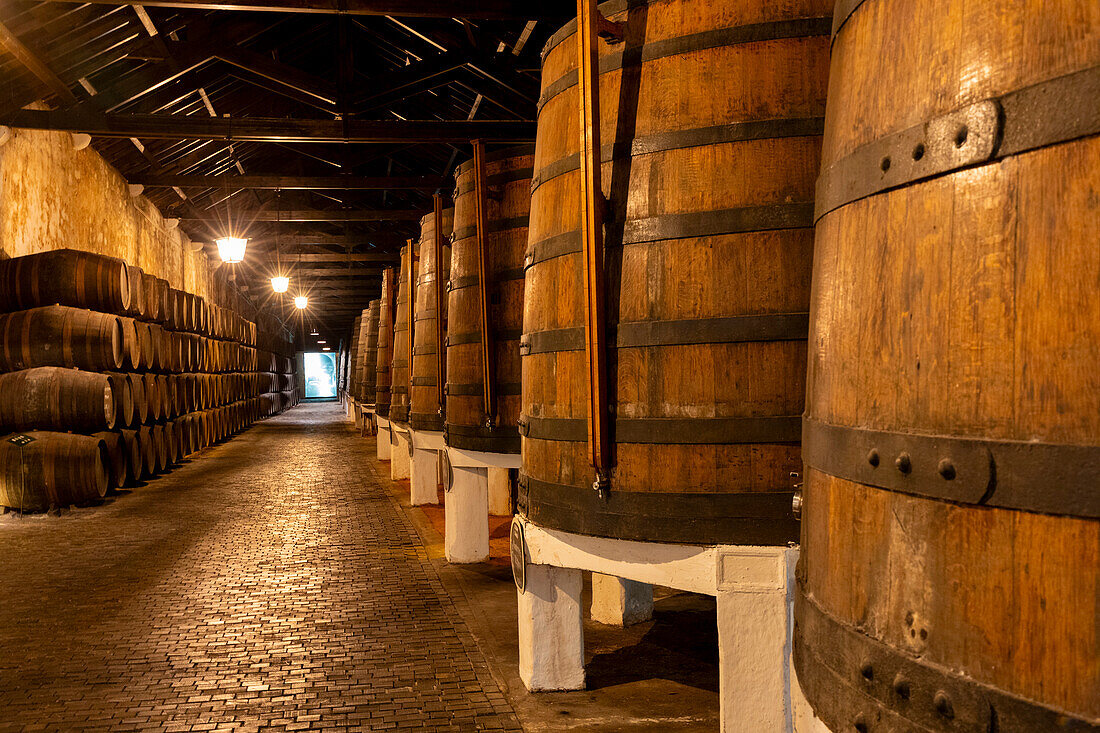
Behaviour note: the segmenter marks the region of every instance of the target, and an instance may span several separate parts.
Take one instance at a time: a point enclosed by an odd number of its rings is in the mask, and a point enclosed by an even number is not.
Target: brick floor
[[[60,516],[0,517],[0,730],[239,731],[270,730],[517,730],[521,729],[469,632],[456,613],[409,520],[381,486],[365,455],[369,442],[353,439],[335,404],[303,405],[204,453],[172,473],[105,504]]]

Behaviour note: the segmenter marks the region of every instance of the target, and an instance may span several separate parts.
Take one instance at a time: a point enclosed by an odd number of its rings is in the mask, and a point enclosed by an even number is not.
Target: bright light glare
[[[271,277],[271,285],[274,292],[279,293],[285,293],[288,289],[290,281],[288,277],[282,276]]]
[[[308,298],[305,296],[296,296],[294,299],[294,304],[297,309],[302,310],[306,308],[308,303]]]
[[[243,238],[231,237],[224,237],[216,240],[219,255],[223,262],[230,264],[238,263],[243,261],[248,240]]]

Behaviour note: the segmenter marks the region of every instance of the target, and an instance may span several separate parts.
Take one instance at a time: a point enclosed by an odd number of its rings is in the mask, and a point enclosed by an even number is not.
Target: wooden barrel
[[[71,249],[59,249],[0,261],[0,311],[9,312],[57,304],[115,314],[125,314],[130,310],[131,297],[128,272],[125,263],[115,258]]]
[[[144,318],[147,306],[147,298],[145,294],[143,272],[140,267],[132,265],[127,265],[127,276],[128,286],[130,293],[130,307],[125,314],[135,318]]]
[[[154,454],[154,469],[157,474],[167,472],[170,466],[170,462],[169,449],[165,426],[164,424],[157,424],[149,427]]]
[[[7,432],[18,430],[44,430],[94,432],[114,428],[118,412],[118,402],[106,375],[54,367],[40,367],[16,372],[0,374],[0,431]]]
[[[127,376],[130,382],[132,399],[133,399],[134,407],[133,420],[126,426],[131,427],[135,427],[146,422],[149,412],[149,405],[145,387],[145,381],[143,375],[137,374],[128,374]]]
[[[453,230],[454,208],[442,210],[443,234],[442,263],[436,263],[434,212],[421,218],[421,236],[419,244],[420,259],[416,289],[413,336],[414,342],[410,386],[410,424],[413,429],[428,431],[442,431],[444,422],[443,413],[444,404],[439,387],[440,382],[446,383],[445,361],[440,361],[440,334],[446,334],[447,309],[446,283],[450,270],[450,240]],[[442,329],[437,323],[437,287],[441,289],[439,299],[443,304]]]
[[[141,480],[144,473],[144,460],[141,443],[136,430],[123,429],[120,433],[124,442],[127,465],[126,485],[134,485]]]
[[[143,370],[152,370],[158,368],[156,346],[151,324],[146,322],[135,320],[134,324],[136,336],[141,354],[141,366]]]
[[[360,356],[357,366],[359,373],[358,383],[359,387],[357,398],[363,403],[373,405],[376,398],[376,369],[378,333],[378,325],[380,317],[380,300],[377,299],[369,302],[365,317],[365,322],[362,326]]]
[[[123,367],[129,371],[140,371],[145,365],[143,361],[143,345],[139,333],[139,324],[134,319],[127,317],[120,317],[123,339]]]
[[[128,466],[128,448],[120,432],[97,432],[92,436],[101,439],[105,446],[107,460],[108,490],[122,487],[127,480]]]
[[[544,53],[525,278],[521,433],[524,437],[518,508],[538,524],[572,532],[633,540],[709,544],[786,544],[798,537],[790,473],[800,469],[800,420],[804,399],[814,183],[818,169],[828,68],[829,0],[764,3],[737,0],[671,0],[649,4],[614,2],[602,7],[612,20],[625,23],[624,43],[598,42],[606,243],[607,379],[611,462],[606,493],[596,491],[587,443],[589,390],[585,346],[585,273],[581,247],[580,109],[575,21],[551,37]]]
[[[31,431],[25,434],[34,440],[21,448],[9,442],[9,436],[0,437],[0,505],[27,511],[43,511],[53,507],[88,504],[105,495],[109,482],[106,447],[102,440],[95,437],[65,433]]]
[[[150,274],[146,273],[142,273],[142,289],[145,300],[144,312],[142,318],[147,321],[152,322],[162,322],[164,315],[156,278]]]
[[[379,320],[377,334],[376,370],[375,391],[375,414],[384,418],[388,417],[391,401],[392,377],[391,368],[393,356],[394,332],[394,300],[396,272],[393,268],[384,268],[382,275],[382,286],[379,304]]]
[[[146,414],[145,424],[151,424],[161,419],[164,412],[164,407],[160,387],[155,374],[147,373],[142,376],[147,409]]]
[[[394,332],[391,368],[391,383],[390,388],[391,402],[389,412],[390,420],[407,425],[409,419],[410,397],[409,390],[411,379],[410,371],[412,354],[412,330],[414,326],[412,308],[415,299],[416,279],[418,264],[417,243],[401,247],[401,265],[397,279],[397,295],[394,311]]]
[[[522,146],[495,151],[486,156],[484,181],[487,229],[487,301],[490,344],[490,373],[493,379],[493,406],[485,405],[477,223],[477,198],[473,160],[459,166],[456,174],[455,221],[448,292],[446,442],[457,448],[498,453],[520,453],[520,439],[517,427],[520,410],[520,365],[519,341],[522,331],[524,275],[524,255],[527,243],[534,147]]]
[[[147,479],[153,477],[158,470],[157,465],[157,449],[151,431],[151,426],[146,425],[141,427],[136,431],[137,437],[142,455],[142,479]]]
[[[120,427],[129,425],[133,422],[135,410],[132,385],[128,375],[117,373],[106,373],[110,388],[116,413],[114,425]],[[76,430],[78,428],[68,428]]]
[[[0,371],[13,371],[42,366],[72,367],[92,371],[115,371],[121,368],[123,361],[123,335],[121,321],[115,316],[62,306],[49,306],[0,315]]]
[[[159,317],[155,320],[159,323],[166,324],[172,317],[170,295],[170,285],[166,279],[153,277],[153,298],[157,301]]]
[[[818,198],[804,447],[806,467],[794,652],[798,677],[815,712],[832,730],[1011,731],[1082,731],[1100,728],[1100,371],[1100,194],[1100,5],[1089,0],[1055,0],[1043,3],[877,1],[839,4]]]

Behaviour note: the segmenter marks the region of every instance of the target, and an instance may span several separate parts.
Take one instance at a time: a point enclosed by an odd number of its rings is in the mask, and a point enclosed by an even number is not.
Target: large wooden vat
[[[593,491],[595,475],[587,450],[588,382],[585,349],[585,291],[581,243],[580,110],[575,22],[552,36],[544,52],[525,280],[521,432],[525,441],[517,507],[539,524],[574,532],[634,540],[697,543],[783,544],[797,539],[790,473],[800,469],[800,416],[803,410],[814,191],[828,71],[829,0],[768,3],[733,0],[671,0],[646,4],[614,2],[601,7],[611,20],[626,23],[623,44],[598,43],[606,233],[609,414],[612,464],[607,491]]]
[[[360,335],[360,357],[356,366],[359,373],[358,382],[359,386],[357,398],[365,404],[374,404],[376,397],[376,368],[378,336],[378,326],[380,315],[380,300],[369,301],[368,307],[364,312]]]
[[[352,328],[352,336],[350,346],[351,361],[353,365],[357,364],[360,359],[360,355],[363,344],[362,334],[363,322],[366,318],[367,312],[365,308],[354,320]],[[359,400],[359,382],[361,374],[354,367],[349,375],[348,388],[349,395]]]
[[[454,208],[446,208],[441,211],[442,232],[441,253],[436,252],[436,225],[434,211],[421,219],[420,257],[419,274],[417,279],[414,330],[414,344],[412,361],[410,426],[415,430],[442,431],[444,399],[439,385],[446,382],[445,363],[439,342],[446,335],[447,307],[445,285],[449,276],[451,251],[450,242],[454,221]],[[437,253],[441,256],[441,262],[437,261]],[[441,305],[442,315],[438,312]]]
[[[410,403],[410,372],[412,356],[412,333],[414,325],[412,306],[415,296],[418,261],[416,249],[417,243],[413,242],[401,248],[401,264],[397,278],[398,282],[394,313],[394,328],[390,391],[391,399],[389,414],[391,420],[401,424],[407,424],[409,419]]]
[[[110,382],[115,378],[100,374],[53,367],[40,367],[0,375],[0,431],[5,433],[16,430],[43,430],[95,432],[114,428],[120,405]],[[124,397],[120,390],[119,397]]]
[[[130,279],[125,263],[119,259],[77,250],[59,249],[0,261],[0,311],[16,311],[58,304],[117,314],[129,313],[131,304]]]
[[[106,446],[99,438],[65,433],[33,431],[25,434],[35,440],[21,447],[9,442],[10,436],[0,437],[0,505],[28,511],[42,511],[54,507],[67,507],[73,504],[86,504],[104,496],[109,482]]]
[[[1100,370],[1100,195],[1100,4],[1087,0],[1022,3],[879,0],[838,8],[820,184],[804,442],[806,474],[794,652],[799,679],[814,710],[834,731],[1080,731],[1100,726]]]
[[[456,448],[501,453],[520,453],[520,438],[517,427],[520,412],[521,368],[519,341],[522,331],[524,275],[524,255],[527,245],[534,149],[530,145],[503,149],[485,155],[484,171],[486,240],[486,306],[489,363],[486,371],[483,355],[477,221],[478,194],[476,190],[474,160],[461,164],[456,171],[455,222],[448,289],[449,313],[447,342],[446,441]],[[490,374],[492,406],[485,403],[485,374]]]
[[[379,304],[379,320],[377,333],[376,369],[375,394],[375,414],[386,419],[389,414],[391,399],[391,371],[393,356],[394,333],[395,285],[396,271],[392,268],[384,268],[382,275],[382,286]]]
[[[123,364],[123,334],[120,317],[62,306],[49,306],[0,315],[0,371],[13,371],[41,366],[55,366],[72,367],[93,371],[118,371]]]

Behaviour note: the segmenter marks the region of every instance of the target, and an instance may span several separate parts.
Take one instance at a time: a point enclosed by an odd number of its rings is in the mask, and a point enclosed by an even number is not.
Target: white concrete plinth
[[[625,627],[653,619],[653,590],[652,585],[618,577],[596,573],[592,573],[592,596],[590,615],[592,620],[604,624]]]
[[[377,459],[381,461],[389,461],[391,456],[391,447],[390,424],[386,418],[376,416],[377,428],[376,453]]]
[[[410,500],[413,506],[438,504],[439,470],[438,452],[445,449],[443,432],[412,430],[411,435],[413,450],[410,473]]]
[[[473,563],[486,561],[489,557],[488,509],[487,504],[488,490],[485,467],[452,467],[453,482],[444,495],[445,509],[445,558],[452,563]]]
[[[519,671],[521,679],[530,691],[582,690],[585,683],[583,629],[581,603],[582,575],[579,570],[545,565],[528,565],[526,569],[526,587],[522,593],[517,590],[519,629]]]
[[[410,457],[410,430],[391,421],[390,426],[391,441],[390,458],[391,480],[409,479],[410,475],[411,462]]]
[[[527,564],[527,592],[519,595],[520,676],[529,690],[580,689],[584,674],[575,667],[583,657],[583,639],[577,627],[579,610],[570,601],[580,570],[593,571],[593,618],[604,615],[598,597],[627,598],[624,581],[661,586],[716,596],[719,639],[721,720],[722,732],[826,733],[825,727],[812,715],[795,678],[791,662],[793,618],[794,568],[799,549],[791,547],[698,546],[637,542],[585,536],[544,528],[520,518],[524,530]]]
[[[347,418],[354,421],[355,415],[355,404],[353,399],[349,397],[345,397],[344,403],[345,409],[346,407]]]
[[[488,513],[494,516],[509,516],[513,514],[510,472],[509,468],[489,467],[487,471],[488,505]]]

